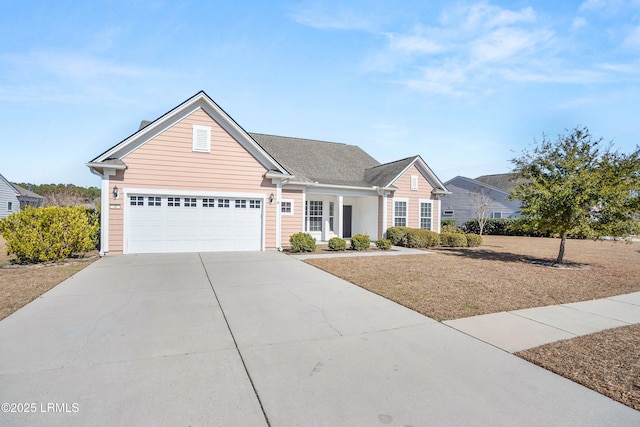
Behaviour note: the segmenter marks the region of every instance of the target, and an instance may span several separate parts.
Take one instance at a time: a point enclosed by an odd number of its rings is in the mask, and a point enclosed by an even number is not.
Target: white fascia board
[[[267,169],[275,169],[285,173],[284,168],[280,165],[264,150],[221,108],[202,91],[197,94],[130,136],[95,159],[90,163],[98,163],[110,158],[122,158],[131,153],[148,141],[161,133],[200,108],[208,114],[239,143],[246,149]]]
[[[401,171],[392,181],[388,183],[385,187],[390,187],[402,176],[412,167],[415,165],[419,171],[423,176],[431,185],[434,189],[439,188],[443,189],[445,193],[443,194],[450,194],[445,186],[426,163],[420,156],[416,156],[416,158]]]

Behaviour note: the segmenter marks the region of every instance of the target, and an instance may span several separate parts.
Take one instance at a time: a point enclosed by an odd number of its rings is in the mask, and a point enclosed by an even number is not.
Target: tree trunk
[[[562,264],[565,250],[566,241],[567,237],[564,233],[561,237],[561,239],[559,251],[556,262],[558,264]]]

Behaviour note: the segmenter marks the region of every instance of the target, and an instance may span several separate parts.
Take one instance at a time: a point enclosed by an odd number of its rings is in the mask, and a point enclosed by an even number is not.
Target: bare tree
[[[476,188],[475,190],[469,193],[471,200],[471,205],[478,220],[479,230],[479,234],[482,235],[486,222],[488,218],[488,214],[489,208],[493,200],[490,196],[491,190],[485,191],[485,188]]]

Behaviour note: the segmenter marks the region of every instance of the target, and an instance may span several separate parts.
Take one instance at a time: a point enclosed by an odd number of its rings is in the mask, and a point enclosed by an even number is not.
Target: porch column
[[[276,185],[276,243],[276,247],[278,250],[282,250],[282,239],[281,232],[282,234],[281,225],[281,207],[282,185],[280,181]]]
[[[343,239],[343,196],[341,195],[339,196],[338,197],[338,201],[337,212],[333,213],[338,215],[338,236]]]
[[[385,191],[382,195],[382,238],[386,238],[387,220],[387,194]]]

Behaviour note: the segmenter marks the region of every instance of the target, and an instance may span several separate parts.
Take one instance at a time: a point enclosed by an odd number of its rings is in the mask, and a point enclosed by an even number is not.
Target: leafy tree
[[[640,211],[640,148],[627,155],[611,150],[611,145],[602,149],[602,139],[594,140],[587,128],[576,128],[568,135],[559,135],[554,143],[543,136],[543,142],[531,150],[525,150],[521,157],[512,159],[516,172],[524,179],[510,195],[510,199],[521,199],[524,225],[531,231],[561,237],[556,263],[563,263],[566,241],[569,236],[596,238],[604,236],[624,237],[638,232],[637,216]]]

